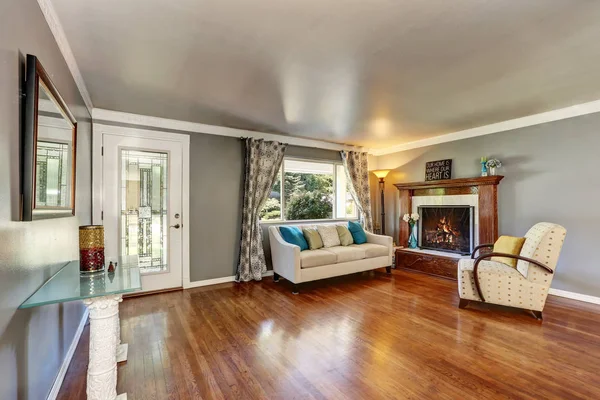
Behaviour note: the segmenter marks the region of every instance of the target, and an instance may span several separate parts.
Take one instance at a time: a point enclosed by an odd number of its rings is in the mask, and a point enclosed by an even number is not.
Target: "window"
[[[36,173],[36,207],[69,207],[70,201],[69,174],[70,162],[69,157],[70,145],[66,143],[37,140]]]
[[[356,206],[350,194],[349,185],[342,163],[310,161],[292,158],[285,158],[269,197],[260,214],[261,221],[337,219],[342,218],[356,218],[358,214]]]

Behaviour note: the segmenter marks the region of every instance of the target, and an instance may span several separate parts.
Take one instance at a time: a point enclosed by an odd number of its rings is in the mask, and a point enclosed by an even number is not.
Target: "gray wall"
[[[191,134],[190,141],[190,281],[197,281],[225,277],[234,275],[239,255],[239,246],[241,234],[241,209],[243,202],[244,144],[239,138],[218,136],[205,134]]]
[[[25,300],[66,261],[78,258],[78,225],[90,223],[91,216],[91,120],[59,49],[35,0],[3,0],[0,4],[0,367],[0,399],[45,399],[52,385],[84,312],[84,306],[78,302],[40,307],[28,310],[17,310],[18,306]],[[24,61],[27,53],[37,55],[78,121],[79,134],[78,139],[76,217],[30,222],[19,222],[20,108],[19,91],[25,68]]]
[[[239,259],[239,246],[241,235],[241,212],[243,201],[244,157],[245,157],[244,142],[238,138],[155,128],[130,124],[120,124],[103,120],[93,121],[102,124],[186,134],[190,136],[190,278],[191,282],[234,276]],[[298,146],[287,146],[286,156],[290,156],[318,160],[341,161],[340,153],[336,151]],[[267,225],[263,224],[263,242],[268,268],[271,269]]]
[[[575,118],[428,147],[377,157],[377,169],[394,169],[386,179],[386,224],[395,230],[386,232],[397,238],[399,215],[398,193],[393,183],[424,180],[425,161],[453,158],[453,178],[479,176],[481,168],[479,161],[481,156],[496,157],[504,163],[498,174],[506,175],[499,187],[499,222],[500,234],[522,236],[535,223],[545,221],[562,224],[568,231],[552,287],[559,289],[600,297],[600,271],[597,260],[596,249],[600,235],[598,228],[600,224],[600,181],[597,174],[598,152],[600,148],[600,114],[592,114]]]
[[[243,202],[244,142],[237,138],[200,134],[190,134],[190,212],[191,216],[190,229],[190,281],[197,281],[231,276],[235,274],[239,257],[239,246],[241,234],[241,211]],[[286,155],[321,160],[340,160],[339,152],[328,150],[296,146],[287,146]],[[267,224],[263,228],[263,244],[270,270],[270,250],[268,239]]]

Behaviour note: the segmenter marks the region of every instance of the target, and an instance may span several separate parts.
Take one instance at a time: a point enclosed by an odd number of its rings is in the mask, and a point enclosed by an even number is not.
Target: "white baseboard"
[[[63,382],[65,376],[71,361],[80,339],[82,334],[89,315],[89,311],[86,306],[86,308],[83,315],[79,325],[75,333],[74,337],[70,346],[66,354],[50,392],[46,400],[55,400],[57,397]]]
[[[206,286],[219,284],[223,283],[232,282],[235,280],[235,276],[229,276],[225,277],[219,278],[197,281],[189,282],[188,284],[184,285],[184,289],[188,289],[193,288]]]
[[[190,282],[184,285],[184,289],[187,289],[212,285],[230,282],[235,282],[235,276],[228,276],[226,277],[218,278],[199,281]],[[273,272],[274,271],[270,270],[263,274],[263,277],[273,276]]]
[[[598,297],[562,290],[550,288],[549,293],[551,295],[572,299],[595,304],[600,304],[600,297]]]

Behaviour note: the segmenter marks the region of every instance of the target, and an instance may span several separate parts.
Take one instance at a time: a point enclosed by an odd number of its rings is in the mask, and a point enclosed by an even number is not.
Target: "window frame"
[[[261,224],[302,223],[321,222],[330,221],[359,221],[358,209],[355,203],[355,207],[356,215],[351,217],[343,217],[337,218],[337,201],[338,197],[337,178],[337,166],[343,166],[342,161],[325,160],[291,156],[284,156],[279,173],[279,178],[281,182],[280,189],[280,201],[281,219],[263,220],[259,220],[260,225]],[[317,163],[333,165],[333,186],[334,196],[332,210],[332,218],[299,220],[289,220],[285,219],[285,199],[284,188],[285,182],[284,178],[285,174],[285,160]]]

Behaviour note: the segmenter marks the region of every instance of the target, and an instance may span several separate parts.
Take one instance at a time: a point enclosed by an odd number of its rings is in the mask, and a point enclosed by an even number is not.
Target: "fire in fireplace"
[[[420,216],[418,230],[418,239],[419,247],[423,249],[429,249],[464,254],[470,254],[474,246],[474,206],[418,206],[418,212]]]

